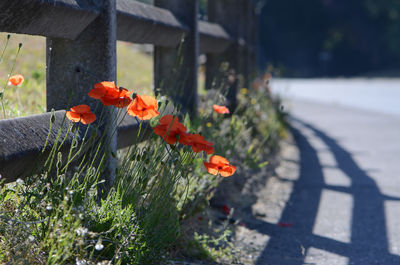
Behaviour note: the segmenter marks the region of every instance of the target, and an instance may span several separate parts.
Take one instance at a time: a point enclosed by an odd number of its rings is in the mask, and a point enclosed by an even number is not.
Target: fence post
[[[47,38],[46,56],[47,72],[47,110],[54,109],[58,110],[81,104],[88,104],[93,110],[97,102],[88,96],[88,92],[92,89],[94,84],[103,81],[116,81],[116,0],[98,0],[91,2],[100,12],[97,18],[74,40],[70,40],[58,38]],[[113,134],[107,130],[106,142],[109,148],[106,152],[107,158],[102,176],[106,181],[106,186],[111,186],[115,178],[116,159],[111,154],[111,152],[116,152],[117,142],[117,137],[116,133]],[[116,125],[116,115],[112,107],[107,107],[104,114],[106,118],[104,123],[111,123],[113,129]],[[106,133],[104,124],[101,128],[102,133]],[[101,107],[98,107],[97,115],[101,112]]]
[[[227,50],[220,54],[207,54],[206,71],[206,88],[209,89],[213,88],[216,75],[219,71],[220,67],[223,62],[228,62],[229,64],[228,74],[226,82],[227,96],[231,110],[235,109],[237,104],[236,96],[239,83],[238,77],[240,72],[243,72],[243,52],[240,46],[243,44],[243,39],[241,36],[244,28],[241,25],[244,19],[243,16],[243,0],[213,0],[208,2],[208,21],[221,24],[228,32],[234,38],[234,42]]]
[[[251,0],[249,3],[250,7],[249,15],[250,17],[249,22],[249,26],[248,30],[249,34],[248,39],[249,59],[249,63],[250,77],[251,78],[248,83],[249,87],[252,86],[252,79],[255,79],[258,73],[257,61],[258,37],[258,31],[259,15],[257,11],[257,3],[255,0]]]
[[[242,61],[243,59],[242,66],[243,68],[241,72],[243,75],[243,87],[249,88],[251,77],[250,78],[251,72],[251,63],[250,59],[251,47],[251,27],[252,23],[251,8],[251,4],[252,0],[248,0],[243,2],[242,1],[244,13],[242,17],[240,34],[243,41],[245,45],[241,47],[243,52],[242,53]]]
[[[197,108],[197,84],[199,44],[198,23],[198,0],[155,0],[154,3],[156,6],[168,9],[186,25],[190,29],[183,37],[182,42],[178,48],[169,48],[156,46],[154,50],[154,79],[155,89],[160,88],[162,92],[173,98],[174,101],[181,104],[183,111],[188,111],[189,113],[196,114]]]

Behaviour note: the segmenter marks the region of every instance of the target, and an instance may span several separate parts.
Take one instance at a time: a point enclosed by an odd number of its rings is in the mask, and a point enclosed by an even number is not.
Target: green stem
[[[7,79],[4,86],[3,86],[1,98],[2,107],[4,119],[6,119],[6,114],[3,100],[4,94],[4,92],[8,85],[9,78],[11,75],[13,71],[16,64],[17,59],[21,49],[22,45],[22,43],[20,43],[16,55],[15,59],[10,72],[9,73],[7,77]],[[8,40],[7,41],[8,43]]]

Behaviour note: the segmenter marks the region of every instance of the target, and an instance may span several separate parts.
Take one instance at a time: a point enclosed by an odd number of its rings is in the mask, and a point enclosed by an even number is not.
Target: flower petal
[[[88,105],[84,104],[80,105],[78,105],[71,108],[71,111],[74,112],[82,114],[83,113],[89,113],[90,111],[90,107]]]
[[[213,107],[214,111],[220,114],[228,114],[230,113],[228,108],[226,106],[222,106],[216,105],[214,103]]]
[[[96,119],[96,115],[92,113],[84,113],[86,114],[82,114],[81,118],[81,122],[84,124],[89,124],[93,123]]]
[[[220,171],[220,173],[222,177],[226,177],[230,176],[234,174],[236,170],[236,167],[231,165],[227,165],[229,166],[224,166]]]
[[[213,175],[218,175],[219,171],[217,166],[215,164],[206,162],[203,162],[204,165],[208,172],[209,173]]]
[[[115,87],[115,83],[113,82],[107,82],[106,81],[99,83],[95,84],[93,89],[88,93],[89,96],[95,99],[100,99],[108,93],[106,92],[110,89],[114,89]]]
[[[15,86],[22,84],[24,80],[24,77],[22,75],[18,74],[16,75],[14,75],[9,78],[9,83],[10,83]]]
[[[81,115],[78,113],[70,111],[66,111],[66,116],[70,121],[75,122],[79,122],[81,118]]]
[[[210,163],[217,164],[224,164],[229,165],[229,161],[225,158],[221,156],[215,155],[210,158]]]
[[[139,101],[147,107],[154,107],[157,111],[158,107],[157,100],[153,97],[146,95],[142,95],[138,97]]]

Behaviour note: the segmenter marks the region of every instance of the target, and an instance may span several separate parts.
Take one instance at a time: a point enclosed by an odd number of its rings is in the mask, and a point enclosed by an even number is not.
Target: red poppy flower
[[[214,111],[220,114],[228,114],[230,113],[228,108],[226,106],[222,106],[216,105],[214,103],[213,107]]]
[[[128,114],[132,116],[135,116],[142,120],[148,120],[159,115],[158,108],[157,100],[154,98],[150,96],[145,95],[139,96],[141,95],[136,95],[135,99],[130,103],[127,109]]]
[[[236,167],[232,165],[230,165],[228,160],[221,156],[215,155],[211,157],[210,158],[209,162],[204,162],[204,165],[209,173],[213,175],[217,175],[219,174],[223,177],[227,177],[232,175],[236,172]]]
[[[181,123],[179,121],[178,117],[171,115],[165,115],[160,119],[159,123],[160,124],[153,128],[154,133],[162,137],[169,144],[175,144],[177,141],[177,137],[186,133],[186,127]]]
[[[108,82],[106,81],[95,84],[93,89],[87,94],[94,99],[100,99],[102,103],[106,106],[112,105],[116,107],[121,108],[128,106],[132,101],[130,97],[131,92],[124,88],[117,87],[114,82]]]
[[[71,111],[66,111],[66,114],[67,118],[73,122],[81,122],[84,124],[88,124],[93,123],[96,119],[96,118],[95,114],[92,113],[89,106],[87,105],[80,105],[73,107],[69,110]]]
[[[179,144],[180,143],[184,145],[188,145],[188,146],[192,144],[192,134],[186,133],[182,133],[184,134],[180,134],[179,140]]]
[[[18,74],[16,75],[14,75],[9,78],[9,80],[8,84],[11,85],[17,86],[23,83],[24,79],[24,77],[22,75]]]
[[[222,211],[226,214],[224,215],[229,215],[230,213],[230,209],[227,205],[223,205],[222,207]]]
[[[212,147],[213,143],[205,140],[204,137],[199,134],[185,134],[180,137],[179,141],[181,144],[193,146],[192,147],[193,152],[200,153],[198,152],[204,151],[208,154],[210,154],[214,153],[214,148]]]

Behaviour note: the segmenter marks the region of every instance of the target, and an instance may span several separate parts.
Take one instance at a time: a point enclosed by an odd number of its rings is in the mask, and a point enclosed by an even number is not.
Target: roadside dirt
[[[190,237],[195,232],[217,238],[225,228],[233,233],[228,238],[228,242],[217,242],[215,249],[224,248],[229,249],[229,253],[218,257],[216,263],[209,260],[181,259],[167,263],[175,265],[236,264],[249,265],[259,263],[259,259],[268,243],[269,235],[264,232],[265,225],[277,232],[291,226],[291,223],[278,223],[292,190],[293,181],[298,178],[299,170],[299,152],[292,135],[288,129],[287,138],[280,141],[279,150],[267,155],[268,165],[258,170],[238,169],[237,174],[223,180],[210,202],[210,207],[195,216],[185,224],[184,232]]]
[[[269,166],[261,171],[254,174],[247,182],[240,196],[242,198],[253,198],[250,200],[238,200],[242,202],[235,205],[236,209],[234,216],[239,223],[235,229],[235,234],[232,240],[239,255],[240,264],[255,264],[259,258],[268,242],[269,236],[261,232],[264,226],[275,226],[278,231],[292,225],[291,223],[279,223],[279,220],[289,198],[292,188],[292,181],[298,179],[299,168],[298,164],[299,156],[299,152],[294,142],[292,135],[288,132],[288,138],[281,140],[279,152],[271,157]]]
[[[279,150],[268,155],[269,164],[260,170],[238,170],[237,174],[225,179],[220,185],[213,198],[210,202],[211,207],[193,218],[190,230],[215,236],[215,231],[224,227],[232,231],[229,241],[233,246],[228,256],[218,258],[218,262],[192,260],[183,262],[169,263],[173,264],[197,265],[212,264],[256,264],[269,240],[269,235],[263,233],[263,226],[267,225],[277,230],[291,226],[291,223],[279,223],[282,211],[286,205],[292,189],[292,181],[297,179],[299,170],[298,165],[299,153],[292,136],[288,131],[288,137],[280,142]],[[226,248],[226,242],[220,246]]]

